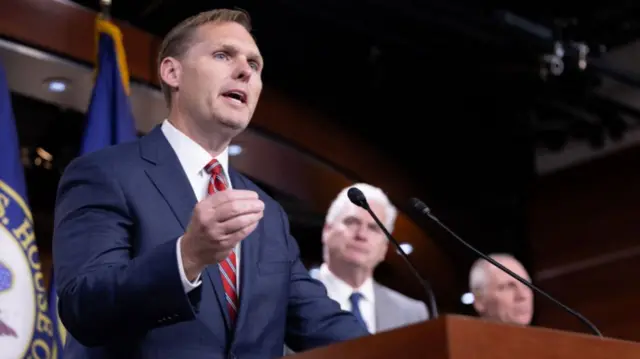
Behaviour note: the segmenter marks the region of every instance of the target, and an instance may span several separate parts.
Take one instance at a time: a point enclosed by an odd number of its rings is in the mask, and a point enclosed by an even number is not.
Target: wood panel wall
[[[640,150],[636,148],[583,165],[541,178],[537,182],[530,210],[529,220],[535,278],[540,286],[569,306],[579,311],[593,322],[606,335],[640,342]],[[543,326],[587,332],[586,327],[545,299],[538,298],[537,309],[537,323]]]

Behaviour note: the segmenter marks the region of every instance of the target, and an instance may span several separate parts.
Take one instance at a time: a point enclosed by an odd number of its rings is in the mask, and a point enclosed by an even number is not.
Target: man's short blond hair
[[[203,25],[213,23],[234,22],[243,26],[248,32],[252,31],[251,19],[249,15],[246,11],[237,9],[215,9],[197,14],[184,20],[170,30],[164,38],[160,48],[157,60],[157,67],[159,72],[160,65],[165,58],[170,57],[179,58],[185,54],[193,43],[193,36],[196,30]],[[171,107],[171,95],[172,89],[160,78],[160,85],[168,107]]]

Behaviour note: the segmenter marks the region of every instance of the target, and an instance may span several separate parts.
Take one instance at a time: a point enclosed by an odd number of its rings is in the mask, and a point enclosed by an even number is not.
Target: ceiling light
[[[472,293],[468,292],[461,296],[461,302],[466,305],[471,305],[474,301],[474,296]]]
[[[65,79],[59,78],[55,78],[57,79],[49,79],[45,81],[45,84],[47,88],[50,92],[60,93],[66,91],[69,81]]]
[[[408,255],[412,253],[413,249],[412,245],[408,243],[401,243],[400,246],[401,249]]]
[[[228,151],[230,156],[235,156],[239,155],[242,151],[242,147],[240,145],[234,144],[230,144],[229,147]]]
[[[53,157],[49,152],[40,147],[39,147],[37,148],[36,149],[36,153],[43,159],[47,161],[52,161]]]

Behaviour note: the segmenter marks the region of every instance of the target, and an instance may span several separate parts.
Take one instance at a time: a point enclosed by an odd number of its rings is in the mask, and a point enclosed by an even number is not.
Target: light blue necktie
[[[353,292],[349,298],[350,303],[352,308],[351,311],[361,324],[365,330],[369,331],[368,330],[366,323],[364,320],[360,311],[359,305],[359,301],[363,298],[362,294],[358,292]]]

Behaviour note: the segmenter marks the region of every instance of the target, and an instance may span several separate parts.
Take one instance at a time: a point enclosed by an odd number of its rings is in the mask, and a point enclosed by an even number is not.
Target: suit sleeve
[[[289,233],[289,224],[285,213],[281,209],[284,228],[286,233],[289,259],[291,263],[291,279],[287,317],[286,342],[289,349],[297,352],[323,346],[364,336],[370,334],[359,323],[355,317],[350,312],[342,311],[338,303],[329,298],[324,285],[310,276],[300,259],[299,248],[296,241]]]
[[[86,347],[104,345],[120,339],[143,334],[150,329],[193,318],[194,312],[182,285],[176,255],[177,238],[134,256],[132,243],[135,231],[135,224],[122,189],[107,169],[91,157],[83,157],[72,162],[65,171],[59,186],[55,214],[53,249],[55,277],[59,299],[59,316],[71,335]]]

